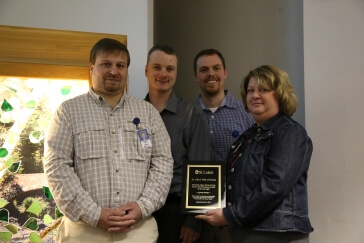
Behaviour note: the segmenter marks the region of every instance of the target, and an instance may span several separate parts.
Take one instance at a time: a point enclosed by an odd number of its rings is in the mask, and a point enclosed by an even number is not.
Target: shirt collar
[[[223,107],[225,106],[231,108],[235,108],[234,99],[233,95],[227,90],[224,90],[225,95],[219,107]],[[198,96],[197,103],[203,110],[209,110],[209,109],[203,102],[201,98],[201,94]]]
[[[104,98],[102,96],[97,94],[92,88],[92,86],[89,90],[89,93],[91,97],[99,107],[100,106],[103,104],[106,104],[106,102]],[[120,101],[116,107],[121,106],[124,102],[126,98],[127,94],[126,95],[125,91],[120,100]]]
[[[235,102],[235,98],[233,96],[229,91],[225,90],[225,97],[226,101],[225,105],[230,108],[236,108]]]
[[[176,94],[173,92],[172,92],[170,97],[165,108],[164,108],[162,112],[165,110],[166,110],[170,112],[177,113],[178,98]],[[149,92],[144,99],[145,100],[149,102],[150,104]]]
[[[91,97],[99,107],[104,101],[103,97],[102,97],[96,93],[94,91],[92,88],[92,86],[89,90],[89,94]]]
[[[177,113],[177,109],[178,99],[177,95],[173,92],[172,92],[167,104],[165,108],[163,109],[166,110],[167,110],[174,113]]]
[[[277,114],[264,123],[260,126],[262,129],[267,130],[271,127],[272,127],[275,122],[281,117],[285,115],[283,112],[278,112]]]

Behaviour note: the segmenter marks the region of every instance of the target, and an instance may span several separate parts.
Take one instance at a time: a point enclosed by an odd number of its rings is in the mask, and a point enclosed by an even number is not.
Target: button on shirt
[[[209,130],[208,125],[203,113],[197,106],[172,92],[171,96],[166,106],[160,114],[166,127],[171,139],[171,146],[174,163],[174,173],[171,186],[170,193],[176,196],[181,196],[182,172],[183,164],[188,161],[210,161],[210,151]],[[149,97],[147,94],[145,100],[149,101]]]
[[[229,91],[225,90],[225,96],[223,100],[217,110],[213,112],[207,107],[203,104],[201,97],[197,98],[197,103],[203,110],[208,121],[210,129],[211,151],[211,159],[215,161],[223,161],[225,160],[231,146],[237,138],[240,135],[246,130],[252,126],[255,122],[251,115],[245,111],[242,102],[236,100],[233,96]]]
[[[167,104],[160,114],[166,127],[171,139],[171,147],[174,163],[173,176],[169,195],[176,197],[181,197],[182,178],[183,166],[187,161],[209,161],[211,156],[210,149],[210,142],[208,125],[203,113],[196,105],[178,96],[173,91]],[[184,215],[182,225],[199,232],[201,225],[201,221],[194,218],[194,215],[190,214]],[[145,99],[149,102],[149,95],[147,95]]]
[[[135,201],[141,209],[143,217],[150,215],[164,204],[169,188],[172,176],[173,162],[170,150],[170,139],[162,120],[154,107],[146,102],[124,94],[118,105],[112,110],[102,97],[90,90],[88,93],[66,101],[57,110],[50,124],[45,145],[45,160],[44,170],[53,196],[60,210],[71,220],[75,222],[81,220],[91,225],[96,226],[98,222],[102,207],[114,208],[125,204],[131,201]],[[133,121],[136,116],[140,119],[140,129],[147,129],[152,142],[152,148],[143,148],[137,135],[137,129]]]

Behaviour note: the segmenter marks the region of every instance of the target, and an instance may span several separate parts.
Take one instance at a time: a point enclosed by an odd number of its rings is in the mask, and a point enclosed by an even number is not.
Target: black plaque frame
[[[219,208],[225,207],[226,203],[225,198],[225,187],[226,167],[224,161],[194,161],[185,163],[183,169],[181,201],[181,209],[183,213],[204,213],[209,210]]]

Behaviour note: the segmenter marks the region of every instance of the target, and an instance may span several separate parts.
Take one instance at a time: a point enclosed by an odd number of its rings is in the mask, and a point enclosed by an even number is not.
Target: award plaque
[[[182,198],[181,208],[183,213],[203,213],[211,209],[213,209],[225,207],[225,162],[209,161],[204,161],[202,162],[188,162],[184,165],[183,172],[182,189],[181,200]]]

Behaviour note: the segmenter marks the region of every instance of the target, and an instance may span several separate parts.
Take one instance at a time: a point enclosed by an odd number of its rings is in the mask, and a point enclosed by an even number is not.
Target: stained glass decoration
[[[40,118],[37,122],[40,128],[46,129],[48,126],[49,122],[48,120],[44,118]]]
[[[13,157],[11,155],[8,160],[5,162],[5,166],[8,168],[9,168],[13,165],[14,161]]]
[[[5,148],[0,148],[0,158],[5,158],[8,154],[8,150]]]
[[[53,221],[53,219],[50,215],[46,214],[45,214],[43,218],[44,224],[47,225],[51,224]]]
[[[9,131],[8,134],[8,143],[10,144],[14,144],[18,141],[19,137],[19,135],[12,131]]]
[[[6,209],[0,209],[0,221],[5,221],[3,222],[9,223],[9,211]]]
[[[10,123],[13,121],[12,113],[9,111],[7,112],[3,112],[0,117],[0,122],[5,124]]]
[[[12,111],[13,109],[13,108],[9,102],[5,99],[4,100],[1,107],[2,111]]]
[[[10,241],[12,237],[12,233],[10,232],[0,232],[0,242],[2,242],[6,243]]]
[[[7,201],[1,198],[0,199],[0,208],[6,207],[5,206],[9,203]]]
[[[3,227],[7,228],[11,233],[16,234],[17,234],[18,230],[17,226],[13,224],[9,224]]]
[[[48,242],[53,236],[49,233],[59,227],[54,223],[60,222],[63,215],[58,208],[54,209],[54,199],[48,187],[42,188],[46,181],[43,168],[44,156],[44,146],[43,141],[52,115],[59,105],[66,100],[85,93],[89,90],[89,84],[87,80],[55,80],[14,77],[5,77],[0,75],[0,184],[0,232],[0,242],[10,242],[14,241],[29,242]],[[44,225],[54,227],[44,236]],[[33,199],[42,196],[38,201]],[[43,188],[45,196],[41,195]],[[9,173],[17,173],[15,176]],[[35,233],[29,236],[31,232]],[[43,215],[46,211],[48,214]]]
[[[30,233],[30,234],[29,238],[31,242],[42,242],[42,239],[41,238],[37,233],[34,232]]]
[[[62,96],[63,95],[68,95],[70,93],[72,86],[63,86],[61,89]]]
[[[49,188],[50,187],[43,186],[44,196],[45,194],[46,198],[51,199],[53,199],[53,197]]]
[[[59,210],[58,206],[56,204],[56,211],[55,209],[56,219],[57,219],[61,217],[63,217],[63,213]]]
[[[39,216],[42,211],[41,204],[38,202],[33,202],[26,210],[26,212],[29,212],[35,214],[37,216]]]
[[[25,104],[26,109],[27,108],[35,108],[36,106],[36,102],[33,100],[31,100],[29,101]]]
[[[13,163],[11,167],[8,169],[10,172],[15,173],[19,170],[21,162],[20,160],[19,162],[17,162]]]
[[[24,223],[23,227],[33,230],[37,230],[38,228],[38,226],[37,219],[33,217],[31,217]]]
[[[29,135],[29,139],[31,143],[35,144],[38,143],[43,140],[44,136],[43,132],[39,131],[32,131]]]

